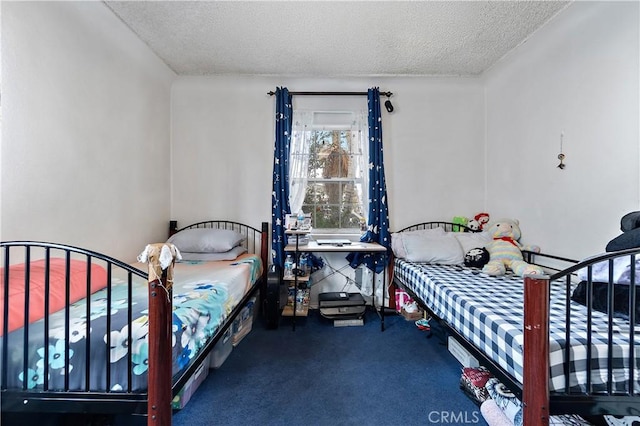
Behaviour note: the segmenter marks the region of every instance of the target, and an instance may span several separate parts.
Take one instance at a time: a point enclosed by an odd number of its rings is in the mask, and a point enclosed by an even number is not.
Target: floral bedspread
[[[110,288],[103,289],[71,305],[69,311],[69,330],[65,330],[66,310],[59,311],[49,316],[49,342],[45,348],[45,320],[30,324],[28,330],[27,374],[23,370],[24,332],[20,329],[8,335],[9,358],[7,388],[44,389],[46,381],[50,390],[91,391],[136,391],[146,389],[148,364],[148,285],[146,279],[136,278],[132,286],[131,309],[129,309],[129,290],[125,280],[115,277]],[[177,264],[174,272],[172,336],[173,356],[172,372],[176,374],[186,367],[198,352],[214,334],[243,296],[254,285],[262,270],[260,258],[255,255],[245,255],[235,261],[201,262],[186,262]],[[69,360],[69,368],[65,370],[65,359]],[[108,297],[111,290],[111,303],[109,308]],[[132,373],[129,378],[129,361]]]

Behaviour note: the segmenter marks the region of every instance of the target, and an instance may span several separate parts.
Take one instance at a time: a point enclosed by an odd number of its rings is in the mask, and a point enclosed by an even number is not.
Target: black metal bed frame
[[[587,392],[571,391],[569,384],[569,366],[565,364],[564,375],[565,379],[564,392],[551,392],[550,397],[550,410],[551,414],[572,413],[592,415],[604,414],[627,415],[640,415],[640,391],[635,379],[637,375],[637,367],[631,362],[628,368],[627,392],[614,391],[612,387],[613,358],[611,341],[613,334],[612,322],[614,317],[613,281],[614,259],[628,256],[630,260],[630,265],[636,265],[636,256],[640,256],[640,248],[616,251],[590,258],[588,261],[576,262],[574,265],[550,275],[548,281],[564,281],[566,292],[566,341],[571,337],[571,313],[570,309],[572,277],[581,269],[587,268],[587,316],[589,325],[587,335],[587,354],[586,371],[592,371],[593,361],[591,354],[592,347],[591,343],[592,331],[590,326],[593,309],[593,265],[600,262],[608,261],[609,275],[607,295],[608,326],[608,347],[607,368],[608,374],[607,387],[605,391],[592,391],[591,374],[587,375]],[[640,277],[636,277],[636,267],[630,267],[630,275],[628,311],[629,334],[628,359],[639,363],[636,335],[636,285],[640,284]],[[565,359],[569,359],[571,346],[566,345],[564,351]],[[534,259],[540,255],[533,254]]]
[[[613,392],[610,382],[606,392],[581,392],[569,389],[569,364],[565,363],[565,392],[550,392],[548,414],[570,414],[593,415],[611,414],[620,415],[640,415],[640,391],[633,381],[634,374],[634,365],[630,369],[628,386],[629,392]],[[570,337],[571,312],[569,308],[571,300],[571,287],[574,282],[576,272],[584,267],[588,269],[587,294],[588,321],[591,322],[592,304],[591,300],[593,284],[592,269],[596,262],[609,261],[609,271],[613,270],[613,259],[622,256],[630,256],[631,264],[635,265],[636,255],[640,258],[640,248],[604,254],[582,262],[564,257],[527,251],[522,252],[525,261],[541,266],[549,272],[548,281],[563,280],[566,286],[566,324],[568,324],[566,338],[568,342]],[[433,313],[429,306],[394,276],[393,284],[405,291],[443,327],[446,331],[450,335],[476,358],[480,364],[486,367],[521,400],[523,393],[523,384],[517,380],[447,323]],[[634,328],[636,303],[636,281],[640,281],[640,277],[635,277],[635,269],[631,267],[631,281],[629,299],[630,327],[629,336],[629,359],[635,359],[636,363],[640,362],[636,348],[635,332]],[[449,231],[461,225],[444,222],[426,222],[404,228],[400,232],[441,227]],[[608,298],[609,324],[613,317],[613,277],[610,271]],[[609,352],[608,363],[609,379],[611,379],[612,368],[611,341],[613,330],[609,326]],[[591,371],[592,361],[590,354],[591,330],[589,326],[588,339],[587,371]],[[568,344],[565,348],[565,359],[569,359],[571,349]],[[586,387],[591,390],[590,373]],[[471,231],[462,228],[463,232]]]
[[[431,221],[412,225],[407,227],[403,228],[395,232],[404,232],[422,230],[433,229],[438,227],[443,228],[445,232],[482,232],[478,230],[474,230],[470,228],[465,225],[444,221]]]
[[[16,348],[9,348],[9,298],[5,296],[2,308],[3,326],[1,341],[3,346],[0,355],[0,395],[2,415],[9,413],[84,413],[100,415],[124,414],[131,415],[147,415],[148,392],[139,392],[131,390],[131,379],[125,391],[71,391],[67,385],[65,389],[50,389],[48,382],[49,365],[45,363],[44,384],[35,390],[29,390],[25,379],[21,389],[7,388],[8,357]],[[45,261],[45,312],[50,314],[49,295],[49,276],[51,258],[64,257],[66,267],[65,324],[66,348],[65,371],[69,370],[69,284],[69,265],[72,258],[81,260],[87,264],[87,292],[90,293],[91,265],[98,263],[102,266],[106,265],[107,277],[108,311],[110,311],[111,295],[110,291],[112,275],[118,270],[124,271],[129,289],[128,302],[129,322],[131,322],[131,287],[135,276],[147,280],[148,274],[115,258],[90,250],[56,243],[29,241],[0,241],[0,254],[4,267],[2,275],[5,295],[9,293],[10,264],[20,262],[25,264],[25,318],[28,318],[29,302],[30,262],[37,256]],[[210,220],[193,224],[177,230],[177,221],[170,222],[170,234],[189,228],[209,228],[232,229],[246,236],[244,244],[249,252],[260,255],[263,263],[263,274],[233,310],[215,334],[190,362],[188,367],[173,377],[172,396],[176,395],[185,385],[248,302],[258,291],[263,298],[266,282],[268,243],[268,223],[264,222],[261,229],[231,221]],[[93,368],[109,368],[109,359],[104,366],[89,362],[90,339],[87,339],[86,372],[86,389],[90,389],[88,371]],[[29,325],[25,319],[25,325],[21,330],[25,346],[16,350],[27,352]],[[44,333],[45,359],[48,359],[49,333]],[[132,354],[129,350],[126,356],[128,360],[129,378],[132,374]],[[27,356],[24,356],[23,375],[27,376]],[[49,330],[48,315],[44,316],[44,329]],[[128,327],[130,341],[133,327]],[[88,336],[90,326],[88,322],[86,331]],[[107,346],[111,336],[107,333]],[[88,302],[87,313],[91,309]]]

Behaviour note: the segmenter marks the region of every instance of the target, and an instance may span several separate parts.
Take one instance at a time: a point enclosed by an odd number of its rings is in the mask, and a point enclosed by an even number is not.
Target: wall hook
[[[557,167],[561,169],[563,169],[565,168],[565,164],[563,162],[565,155],[561,153],[560,153],[557,158],[560,160],[560,164]]]
[[[560,163],[557,167],[562,170],[567,166],[564,163],[565,156],[563,153],[563,144],[564,132],[561,132],[560,137],[560,152],[557,157],[560,161]]]

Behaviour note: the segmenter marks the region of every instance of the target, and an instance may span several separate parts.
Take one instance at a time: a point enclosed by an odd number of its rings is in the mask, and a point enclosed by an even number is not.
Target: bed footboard
[[[522,396],[524,425],[549,426],[549,291],[549,277],[531,275],[524,278],[524,329],[523,380],[523,391]]]
[[[562,391],[550,391],[549,408],[551,414],[572,412],[585,415],[613,414],[637,416],[640,412],[640,376],[639,372],[640,338],[638,334],[640,320],[637,287],[640,283],[640,247],[595,256],[549,276],[547,280],[550,286],[562,286],[566,295],[565,320],[565,341],[583,339],[586,343],[584,353],[577,353],[572,345],[564,346],[562,358],[566,360],[559,378],[562,383]],[[576,386],[574,373],[577,363],[581,364],[586,377]],[[575,303],[582,307],[581,316],[576,317]],[[583,294],[576,292],[580,288],[585,290]]]
[[[112,333],[106,333],[100,349],[88,339],[84,339],[91,331],[110,327],[112,316],[107,313],[117,309],[110,301],[115,288],[113,281],[118,281],[121,289],[131,289],[133,285],[144,283],[148,274],[113,258],[88,250],[54,243],[14,241],[0,243],[1,271],[0,283],[2,298],[1,352],[0,391],[3,412],[65,412],[70,411],[110,413],[115,409],[131,413],[146,413],[146,394],[135,389],[134,380],[128,380],[116,388],[109,369],[109,352],[104,349],[116,346],[116,341]],[[117,307],[122,311],[131,311],[133,300],[125,295],[126,303]],[[105,296],[77,305],[89,294],[102,294]],[[123,359],[126,364],[133,365],[132,353],[128,352]],[[98,351],[104,354],[101,362],[89,355]],[[60,374],[74,370],[80,373],[77,380],[69,374]],[[100,378],[91,373],[97,371],[106,371]],[[10,352],[10,348],[21,348],[18,352]],[[72,407],[68,400],[76,401]]]
[[[175,248],[171,248],[172,261],[164,267],[160,264],[160,256],[165,244],[161,243],[148,246],[147,251],[148,260],[149,334],[148,338],[149,346],[147,419],[148,426],[157,425],[171,425],[172,375],[172,353],[171,349],[172,341],[172,303],[173,269],[176,258]]]
[[[181,361],[172,355],[173,313],[171,306],[171,269],[143,271],[111,257],[81,248],[54,243],[25,241],[0,242],[0,346],[0,399],[3,415],[15,416],[32,413],[77,413],[90,416],[137,415],[146,416],[151,424],[170,424],[171,400],[179,392],[252,297],[260,290],[263,294],[269,254],[268,224],[264,222],[261,229],[229,221],[207,221],[185,227],[221,227],[238,231],[247,237],[244,243],[249,253],[258,254],[262,261],[262,274],[215,331],[213,335],[192,358]],[[130,347],[138,345],[135,353]],[[176,370],[176,363],[180,363],[180,370]]]

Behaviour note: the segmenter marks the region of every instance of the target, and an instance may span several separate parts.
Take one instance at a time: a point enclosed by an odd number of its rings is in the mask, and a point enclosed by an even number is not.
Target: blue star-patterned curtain
[[[285,216],[290,213],[289,196],[289,155],[292,124],[292,98],[287,88],[276,88],[275,144],[274,151],[272,203],[272,257],[274,265],[284,266],[284,249],[286,245],[285,224]]]
[[[385,247],[389,250],[391,242],[389,230],[389,222],[386,187],[383,160],[382,127],[379,88],[368,89],[368,104],[369,152],[369,194],[368,227],[367,231],[361,238],[361,242],[375,242]],[[346,257],[351,266],[355,268],[364,263],[368,268],[377,273],[382,272],[388,262],[387,254],[372,254],[352,253]]]

